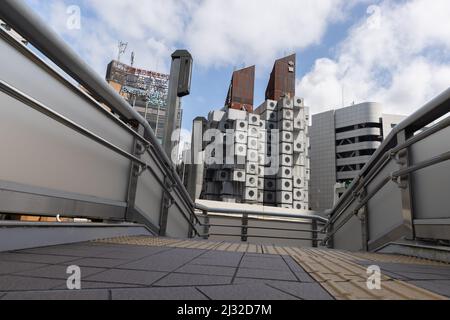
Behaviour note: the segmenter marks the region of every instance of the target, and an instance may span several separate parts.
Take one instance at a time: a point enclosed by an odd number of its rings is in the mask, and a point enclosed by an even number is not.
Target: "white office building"
[[[363,103],[345,108],[321,113],[312,116],[312,126],[310,130],[311,152],[310,150],[311,164],[310,197],[310,209],[321,211],[332,208],[334,204],[336,190],[342,190],[342,188],[336,188],[336,184],[347,185],[351,183],[381,144],[383,140],[391,131],[393,127],[401,122],[406,116],[383,114],[382,104],[374,103]]]

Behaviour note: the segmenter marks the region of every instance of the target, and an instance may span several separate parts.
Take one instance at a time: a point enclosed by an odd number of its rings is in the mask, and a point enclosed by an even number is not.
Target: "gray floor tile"
[[[442,280],[435,281],[437,280],[430,280],[426,281],[412,281],[408,282],[418,287],[420,287],[433,292],[450,298],[450,281],[446,280],[442,281]]]
[[[207,298],[197,290],[191,287],[182,287],[180,288],[174,287],[170,288],[155,288],[133,289],[112,289],[112,299],[115,300],[182,300],[186,301],[193,300],[207,300]]]
[[[158,286],[162,287],[169,286],[197,286],[216,285],[231,284],[232,278],[233,277],[221,276],[198,275],[190,274],[173,273],[153,284],[153,286]]]
[[[61,284],[61,280],[50,279],[34,278],[21,277],[19,276],[5,275],[7,276],[0,276],[0,289],[3,291],[11,291],[34,290],[47,290],[55,287]]]
[[[260,261],[250,260],[244,258],[239,266],[243,268],[254,269],[276,270],[279,271],[288,271],[290,270],[287,264],[282,260],[278,261],[279,260],[267,259],[256,259]]]
[[[209,266],[197,265],[189,264],[189,265],[184,266],[176,270],[177,273],[200,274],[207,275],[213,275],[232,276],[236,273],[236,268],[232,267],[213,266]]]
[[[53,291],[31,292],[17,292],[9,293],[1,299],[4,300],[109,300],[110,295],[108,290],[61,290],[57,291]]]
[[[231,267],[235,267],[235,268],[239,265],[240,261],[238,260],[233,260],[214,258],[202,258],[204,257],[193,260],[190,264],[194,264],[208,266],[216,266]]]
[[[202,255],[202,257],[207,258],[218,258],[234,260],[241,260],[244,254],[244,253],[237,252],[217,251],[209,251]]]
[[[168,273],[150,271],[124,270],[113,269],[91,276],[84,278],[89,281],[96,281],[113,283],[134,284],[145,286],[148,286],[165,276]]]
[[[123,288],[137,288],[144,287],[144,286],[133,284],[113,283],[103,282],[87,281],[85,280],[81,282],[81,287],[83,290],[88,289],[104,289]],[[67,290],[67,286],[64,282],[64,284],[51,289],[58,290]]]
[[[390,274],[396,274],[400,276],[400,278],[414,280],[450,280],[450,276],[438,274],[425,273],[411,272],[410,272],[397,271]]]
[[[394,272],[411,272],[435,274],[445,275],[450,277],[450,266],[438,266],[416,265],[407,264],[393,263],[380,263],[373,262],[363,265],[375,265],[379,266],[383,270]]]
[[[113,268],[119,265],[125,264],[126,263],[130,261],[128,260],[119,259],[105,258],[81,258],[83,259],[75,260],[70,262],[70,265],[77,265],[81,267],[90,267],[109,268]]]
[[[176,257],[165,257],[161,258],[152,257],[148,258],[122,265],[119,267],[122,269],[143,270],[148,271],[155,271],[170,272],[175,270],[179,268],[190,261],[190,258]]]
[[[284,280],[297,281],[296,277],[294,275],[291,271],[266,270],[258,269],[251,269],[239,268],[237,275],[237,277],[246,278],[265,279],[280,280]]]
[[[54,279],[62,279],[62,280],[66,279],[70,276],[67,272],[67,266],[59,265],[50,265],[37,269],[26,271],[15,273],[15,275],[31,277],[38,277]],[[85,267],[81,267],[81,278],[82,280],[89,276],[107,270],[103,268]]]
[[[146,271],[159,271],[170,272],[175,270],[186,264],[205,252],[206,251],[198,250],[173,249],[165,252],[158,253],[149,257],[120,266],[121,269],[148,270]]]
[[[333,298],[323,287],[316,283],[303,283],[283,282],[271,283],[270,286],[291,294],[301,299],[306,300],[334,300]]]
[[[166,250],[168,249],[163,247],[157,248],[153,247],[149,247],[147,248],[131,248],[128,250],[123,249],[110,251],[102,254],[98,255],[98,258],[110,258],[121,259],[136,260],[151,256],[153,255],[161,252]]]
[[[34,249],[30,249],[22,251],[17,251],[20,253],[30,253],[48,255],[72,256],[81,257],[90,257],[94,258],[98,257],[98,255],[106,253],[105,249],[96,247],[90,247],[80,248],[72,247],[74,248],[68,247],[60,246],[58,247],[46,247]]]
[[[0,256],[0,261],[4,261],[27,262],[35,263],[50,264],[54,264],[63,263],[79,259],[79,257],[62,256],[52,255],[29,254],[17,253],[2,253]]]
[[[276,289],[270,287],[264,284],[251,284],[247,285],[246,284],[242,285],[219,286],[201,287],[197,288],[213,300],[229,300],[234,301],[257,300],[264,300],[268,301],[273,300],[296,300],[296,298],[291,295],[282,292]]]
[[[400,275],[400,274],[384,270],[382,270],[382,275],[389,277],[393,279],[404,281],[406,280],[407,281],[411,280],[411,279],[405,276]]]
[[[46,266],[44,265],[46,264],[34,263],[25,262],[5,261],[0,261],[0,275],[10,274],[13,273],[28,270],[32,270]]]
[[[302,283],[290,281],[269,280],[259,279],[235,278],[233,284],[256,284],[254,283],[265,284],[275,288],[293,295],[301,299],[308,300],[333,300],[333,299],[324,288],[317,283]]]

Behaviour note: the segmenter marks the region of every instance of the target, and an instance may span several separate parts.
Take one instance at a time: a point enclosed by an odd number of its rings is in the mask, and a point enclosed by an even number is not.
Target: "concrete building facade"
[[[405,116],[383,114],[383,105],[376,103],[363,103],[345,108],[321,113],[312,116],[312,125],[310,129],[311,149],[311,170],[310,193],[310,203],[311,209],[321,211],[332,208],[336,199],[335,194],[337,189],[342,191],[342,187],[336,188],[336,184],[343,185],[349,185],[369,160],[393,128],[405,118]]]
[[[198,182],[199,172],[203,171],[201,198],[206,200],[280,207],[305,211],[309,209],[309,180],[310,172],[309,149],[309,108],[305,106],[302,98],[295,96],[295,54],[276,61],[268,83],[267,96],[275,99],[267,99],[257,108],[253,109],[254,76],[255,68],[251,67],[234,72],[226,104],[223,109],[210,112],[207,120],[198,119],[199,127],[212,133],[206,138],[217,142],[219,139],[224,142],[223,148],[213,150],[207,145],[202,145],[206,165],[200,171],[198,165],[191,176]],[[192,195],[198,196],[199,183],[192,181],[189,189]],[[195,122],[193,132],[197,132]]]

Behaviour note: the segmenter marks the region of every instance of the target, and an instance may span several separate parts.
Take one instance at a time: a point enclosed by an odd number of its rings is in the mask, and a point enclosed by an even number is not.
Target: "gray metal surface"
[[[3,106],[0,121],[0,141],[4,151],[0,160],[1,201],[0,212],[4,213],[52,216],[58,214],[69,217],[81,217],[105,220],[137,221],[146,224],[153,230],[159,230],[159,211],[157,207],[161,200],[161,180],[165,177],[169,179],[172,186],[169,196],[177,209],[170,211],[168,235],[188,237],[193,215],[193,204],[169,160],[156,139],[148,123],[96,74],[60,39],[20,1],[1,1],[0,6],[0,17],[20,33],[43,54],[75,80],[66,80],[68,75],[61,75],[35,54],[0,30],[0,50],[2,57],[0,64],[2,87],[0,101]],[[97,99],[119,115],[114,115],[73,83],[77,81]],[[147,149],[145,154],[136,153],[135,142]],[[140,123],[145,131],[135,132],[136,123]],[[144,168],[131,168],[137,163]],[[22,188],[10,188],[15,185]]]
[[[366,248],[376,250],[391,242],[403,239],[448,240],[450,232],[448,221],[449,213],[447,209],[450,203],[446,192],[450,184],[449,142],[448,138],[450,118],[446,118],[429,128],[423,128],[430,123],[437,120],[450,111],[450,88],[426,105],[395,128],[377,151],[330,213],[330,232],[326,239],[333,242],[335,248],[345,249]],[[361,194],[366,188],[369,195],[364,200],[367,210],[367,219],[363,221],[363,231],[357,223],[350,224],[357,213],[355,209],[360,208]],[[365,218],[359,213],[358,218]],[[367,235],[363,234],[366,229]]]
[[[57,245],[94,240],[101,238],[105,238],[126,236],[153,235],[144,225],[124,224],[79,223],[37,223],[15,222],[0,222],[0,252],[15,250],[20,250],[45,246]]]

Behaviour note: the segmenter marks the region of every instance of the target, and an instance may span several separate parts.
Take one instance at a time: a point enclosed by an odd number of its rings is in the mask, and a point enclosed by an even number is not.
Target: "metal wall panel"
[[[341,250],[358,251],[362,250],[362,234],[361,221],[355,215],[334,235],[333,242],[333,248]],[[341,222],[338,222],[334,225],[337,225]]]
[[[175,200],[175,202],[179,204],[180,208],[175,204],[170,207],[168,212],[167,229],[167,236],[177,238],[185,238],[189,236],[189,224],[184,216],[188,211],[180,197],[175,192],[173,193]]]
[[[375,240],[384,235],[384,234],[398,226],[403,224],[401,190],[395,183],[389,182],[386,186],[379,191],[368,203],[368,210],[369,236],[369,240]],[[387,176],[399,169],[399,165],[394,162],[396,161],[391,161],[377,176],[369,185],[366,192],[371,192],[376,185]]]
[[[116,201],[126,201],[127,185],[129,174],[130,162],[112,151],[60,124],[0,91],[1,116],[0,121],[0,144],[1,148],[0,167],[0,180],[18,183],[25,185],[39,187]]]
[[[448,187],[450,184],[450,162],[448,161],[415,172],[412,176],[413,186],[413,209],[414,219],[440,219],[449,218],[450,214],[450,200]],[[450,149],[450,128],[447,128],[415,144],[411,148],[411,156],[412,164],[416,164],[449,151]]]
[[[1,92],[0,144],[3,150],[0,160],[0,179],[24,184],[119,201],[125,201],[126,195],[129,170],[129,162],[111,151],[61,125]],[[92,103],[79,92],[58,76],[24,47],[9,42],[3,35],[0,39],[0,51],[3,57],[0,61],[1,79],[43,104],[127,151],[131,150],[133,139],[129,133],[112,119],[106,116],[104,111]]]

